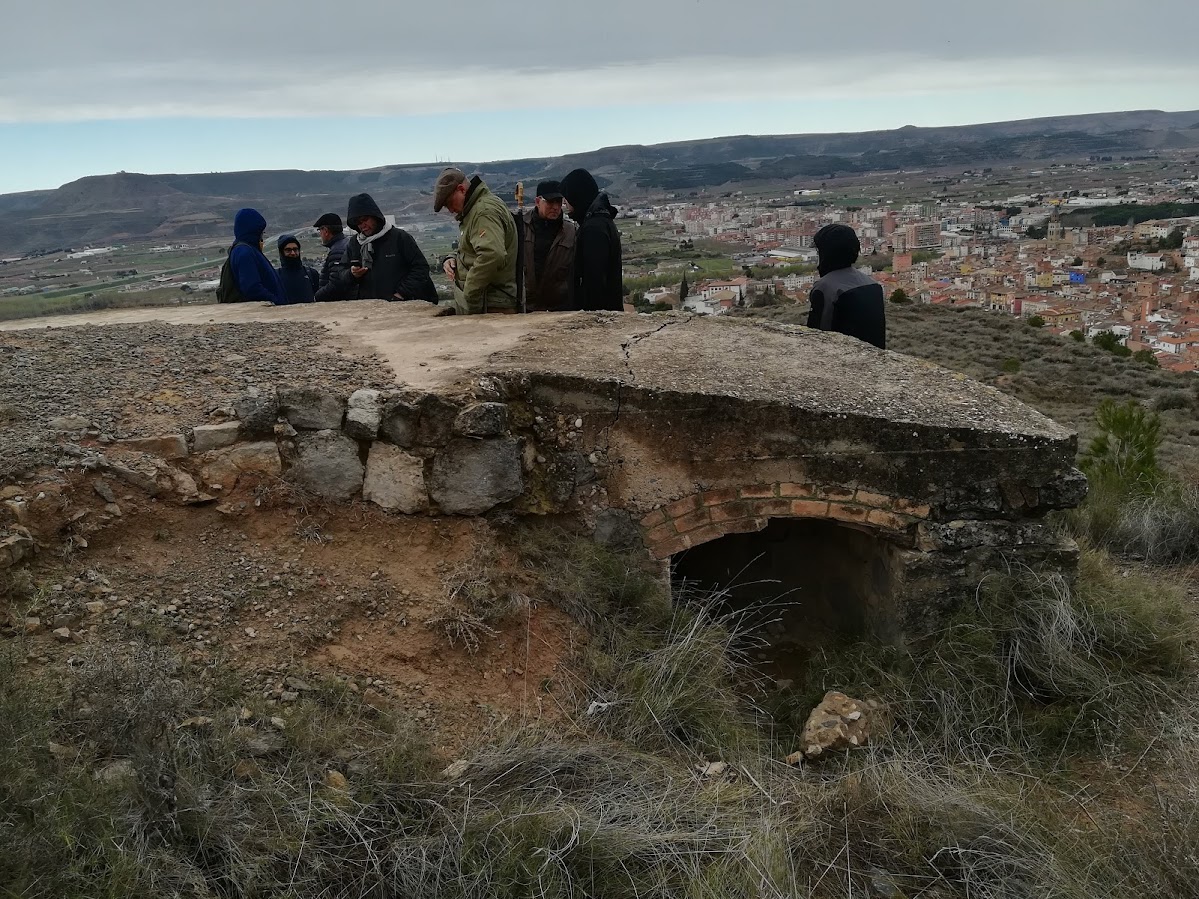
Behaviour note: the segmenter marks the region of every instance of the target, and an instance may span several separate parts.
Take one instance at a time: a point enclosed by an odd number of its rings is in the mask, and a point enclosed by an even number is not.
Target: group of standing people
[[[513,214],[478,176],[468,176],[458,168],[445,168],[434,185],[434,212],[449,211],[458,220],[460,232],[455,254],[443,260],[443,271],[453,284],[453,298],[438,314],[512,314],[525,311],[623,310],[622,255],[615,208],[589,171],[577,168],[560,181],[541,181],[532,209]],[[366,299],[440,302],[427,259],[411,235],[388,221],[373,198],[364,192],[350,198],[345,223],[352,233],[347,234],[338,213],[326,212],[314,224],[327,253],[320,271],[303,263],[300,241],[291,233],[278,238],[279,267],[272,266],[262,251],[267,221],[254,209],[241,209],[234,218],[234,238],[218,291],[218,302],[265,301],[276,305]]]

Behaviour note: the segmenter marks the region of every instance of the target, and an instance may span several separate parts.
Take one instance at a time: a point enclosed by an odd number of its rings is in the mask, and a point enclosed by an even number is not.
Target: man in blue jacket
[[[263,238],[267,222],[256,209],[243,208],[236,213],[234,221],[235,242],[229,252],[230,268],[243,301],[260,301],[277,305],[285,303],[284,291],[274,268],[262,252]]]
[[[283,305],[313,302],[315,292],[319,282],[319,275],[316,270],[304,264],[301,254],[301,247],[297,238],[290,234],[284,234],[278,238],[280,265],[277,271],[283,290]]]

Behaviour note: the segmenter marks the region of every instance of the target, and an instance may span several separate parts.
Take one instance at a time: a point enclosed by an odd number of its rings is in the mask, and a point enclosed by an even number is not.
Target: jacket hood
[[[378,218],[381,222],[385,222],[386,218],[380,209],[378,205],[368,193],[362,193],[353,196],[349,199],[346,220],[346,224],[352,229],[357,231],[358,219],[365,216],[372,216]]]
[[[861,248],[859,239],[853,229],[843,224],[830,224],[820,229],[813,238],[813,243],[818,253],[818,271],[821,276],[837,270],[851,267],[859,258]]]
[[[561,191],[571,208],[570,217],[577,221],[581,221],[594,203],[600,193],[599,187],[593,176],[586,169],[575,169],[563,178],[560,184]]]
[[[590,217],[596,215],[603,215],[615,219],[617,214],[617,208],[612,205],[606,192],[600,192],[589,207],[587,208],[586,217]]]
[[[278,238],[277,243],[278,252],[281,265],[288,266],[302,264],[302,257],[297,257],[293,260],[283,255],[283,247],[290,243],[294,243],[298,246],[302,246],[294,234],[283,234]]]
[[[267,226],[265,218],[256,210],[252,208],[242,208],[236,214],[234,220],[234,235],[237,241],[250,244],[256,247],[261,240]]]

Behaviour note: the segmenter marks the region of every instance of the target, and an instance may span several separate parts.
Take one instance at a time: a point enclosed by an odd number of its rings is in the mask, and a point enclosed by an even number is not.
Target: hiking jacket
[[[811,309],[807,321],[808,327],[846,334],[885,350],[885,305],[883,287],[872,278],[853,268],[842,268],[830,272],[818,280],[810,292]]]
[[[332,301],[351,298],[348,294],[341,275],[348,271],[345,260],[348,244],[351,237],[343,232],[327,246],[328,251],[319,274],[317,291],[315,297],[316,302]]]
[[[621,241],[615,222],[616,208],[612,206],[606,193],[600,192],[587,210],[577,233],[573,286],[574,297],[573,308],[581,310],[601,310],[620,311],[624,310]]]
[[[491,193],[481,179],[476,176],[471,179],[460,220],[460,234],[454,304],[459,314],[476,314],[499,309],[518,309],[516,274],[518,240],[516,224],[513,215],[500,199]]]
[[[259,301],[278,305],[284,303],[284,292],[275,269],[259,248],[267,223],[261,214],[252,209],[241,209],[235,216],[234,225],[235,243],[229,251],[230,267],[238,287],[245,301]]]
[[[313,302],[314,294],[320,277],[315,269],[305,265],[301,257],[292,258],[284,256],[282,249],[285,244],[295,242],[298,246],[298,241],[292,234],[285,234],[280,236],[277,242],[280,262],[277,272],[283,292],[283,300],[277,305],[285,305]]]
[[[525,212],[522,217],[523,258],[526,311],[565,311],[571,308],[573,292],[576,241],[578,226],[564,215],[560,220],[560,226],[548,250],[540,277],[536,273],[536,247],[540,217],[535,208]]]
[[[373,259],[369,270],[363,278],[355,280],[350,271],[352,267],[361,265],[363,248],[356,235],[348,239],[344,260],[345,269],[336,282],[342,285],[347,299],[424,300],[435,304],[438,298],[431,276],[428,262],[414,239],[403,229],[393,226],[388,232],[372,243]],[[372,198],[365,193],[350,198],[347,221],[355,221],[359,216],[371,215],[385,222],[385,218]]]

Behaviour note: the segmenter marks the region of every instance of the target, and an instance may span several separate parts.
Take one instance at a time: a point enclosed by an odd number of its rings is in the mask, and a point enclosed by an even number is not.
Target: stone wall
[[[1076,566],[1076,549],[1045,522],[1049,511],[1075,506],[1085,494],[1085,478],[1075,469],[1076,437],[1013,399],[932,366],[828,335],[702,322],[668,322],[649,331],[635,316],[574,324],[542,349],[536,341],[437,389],[359,390],[346,396],[303,384],[244,395],[205,424],[158,437],[102,443],[93,432],[63,433],[64,466],[106,474],[153,495],[183,503],[216,503],[230,515],[251,511],[263,492],[283,483],[332,502],[366,501],[394,514],[556,516],[603,542],[634,549],[650,564],[664,566],[681,552],[704,552],[730,534],[760,534],[777,519],[826,522],[859,547],[862,535],[879,542],[887,583],[871,600],[870,628],[890,640],[925,634],[975,589],[986,573],[1021,566],[1070,575]],[[30,533],[4,532],[0,565],[28,552]],[[22,526],[19,492],[6,499],[15,527]]]

